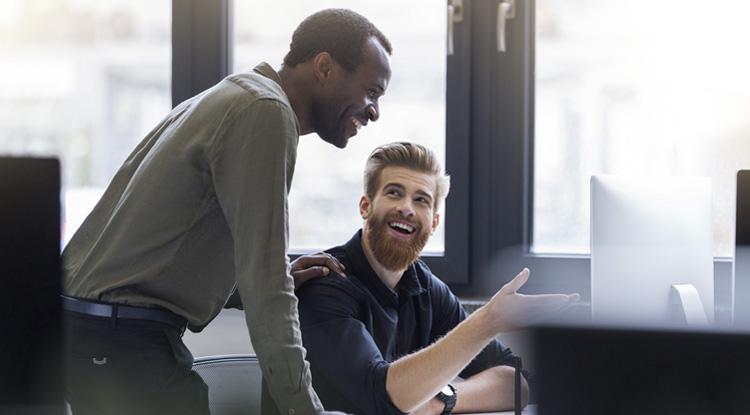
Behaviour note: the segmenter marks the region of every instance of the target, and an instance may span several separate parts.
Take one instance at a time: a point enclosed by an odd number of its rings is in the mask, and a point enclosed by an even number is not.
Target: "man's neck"
[[[310,122],[309,110],[310,106],[309,99],[310,92],[309,87],[311,80],[305,77],[306,72],[302,68],[305,64],[301,64],[294,68],[282,66],[278,72],[282,82],[282,88],[286,94],[289,100],[293,110],[300,124],[300,135],[305,135],[314,132]]]
[[[370,265],[383,283],[388,287],[395,292],[398,291],[398,285],[405,271],[406,270],[392,271],[387,269],[375,259],[375,257],[369,245],[366,234],[363,233],[362,238],[362,247],[365,255]]]

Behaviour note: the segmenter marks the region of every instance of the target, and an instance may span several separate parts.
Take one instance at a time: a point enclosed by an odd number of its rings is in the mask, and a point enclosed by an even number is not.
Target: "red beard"
[[[431,228],[423,229],[417,224],[409,220],[396,215],[392,215],[387,218],[378,218],[373,215],[366,223],[366,234],[367,240],[375,258],[380,264],[388,270],[396,272],[404,270],[415,261],[418,259],[429,238],[431,232]],[[395,238],[389,234],[391,228],[387,222],[391,220],[405,220],[415,227],[414,235],[408,240],[402,240]]]

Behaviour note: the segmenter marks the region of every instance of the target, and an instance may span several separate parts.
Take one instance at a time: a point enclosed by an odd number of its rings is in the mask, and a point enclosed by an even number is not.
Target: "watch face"
[[[454,394],[453,389],[446,385],[441,391],[441,393],[447,396],[451,396]]]

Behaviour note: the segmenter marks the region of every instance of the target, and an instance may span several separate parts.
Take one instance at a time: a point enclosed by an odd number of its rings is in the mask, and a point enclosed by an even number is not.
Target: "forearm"
[[[458,382],[453,384],[457,391],[457,398],[456,405],[453,410],[454,413],[468,413],[512,410],[515,406],[515,368],[508,366],[497,366],[486,370],[462,382]],[[521,385],[521,403],[523,408],[528,404],[529,390],[526,380],[522,376]]]
[[[386,382],[386,389],[393,403],[402,411],[409,412],[420,406],[436,395],[446,384],[450,383],[493,338],[498,334],[489,329],[485,321],[492,316],[487,315],[487,310],[479,309],[440,340],[430,346],[415,353],[404,357],[392,363],[388,371]]]
[[[497,366],[486,370],[464,381],[456,382],[451,382],[455,389],[457,398],[455,406],[451,413],[477,413],[512,410],[515,406],[515,370],[508,366]],[[444,410],[445,404],[436,397],[433,397],[411,414],[414,415],[438,415]],[[521,404],[524,409],[528,403],[529,392],[527,382],[523,378],[521,386]]]
[[[441,340],[423,350],[394,362],[389,369],[386,381],[386,389],[393,403],[402,411],[409,412],[425,403],[456,376],[484,347],[491,339],[501,333],[520,329],[555,311],[564,309],[581,297],[577,294],[566,295],[562,294],[527,295],[516,293],[529,278],[529,269],[525,269],[512,280],[501,288],[486,305],[477,310]]]

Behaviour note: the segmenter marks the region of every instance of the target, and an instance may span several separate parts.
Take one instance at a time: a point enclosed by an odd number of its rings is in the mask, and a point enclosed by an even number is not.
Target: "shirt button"
[[[293,409],[289,409],[288,413],[289,415],[293,415],[295,414],[295,410]]]

